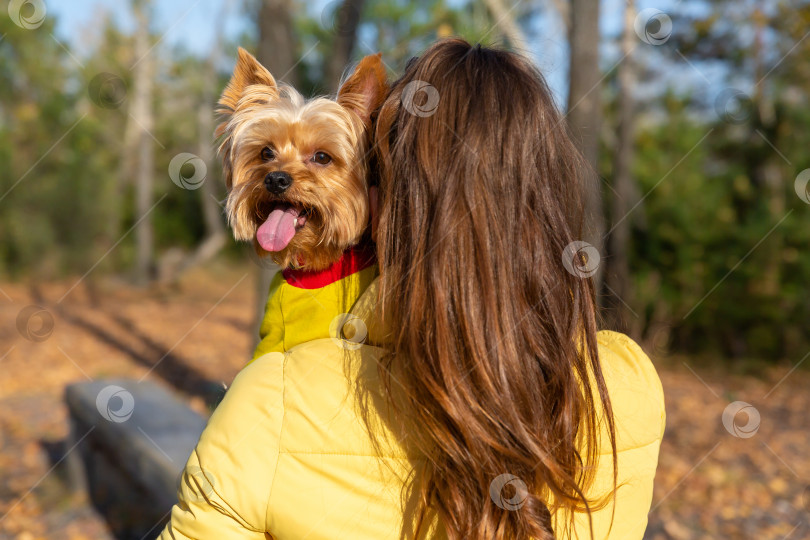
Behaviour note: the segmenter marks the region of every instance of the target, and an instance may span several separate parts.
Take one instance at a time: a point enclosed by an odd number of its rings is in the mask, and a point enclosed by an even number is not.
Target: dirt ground
[[[61,461],[66,450],[67,421],[63,397],[65,385],[82,380],[115,377],[147,378],[184,396],[198,412],[207,412],[203,397],[221,382],[229,383],[249,357],[254,267],[217,264],[187,275],[178,286],[141,290],[107,279],[90,286],[77,278],[41,285],[0,283],[0,539],[112,539],[108,529],[81,493],[71,493]],[[699,359],[662,356],[648,349],[658,367],[667,400],[667,430],[661,452],[647,539],[661,540],[714,539],[810,539],[810,374],[805,366],[791,372],[791,364],[759,369],[755,376],[732,374],[729,369],[706,368]],[[754,406],[737,415],[737,437],[723,426],[723,413],[731,403],[741,401]],[[30,305],[42,306],[46,313],[37,313]]]

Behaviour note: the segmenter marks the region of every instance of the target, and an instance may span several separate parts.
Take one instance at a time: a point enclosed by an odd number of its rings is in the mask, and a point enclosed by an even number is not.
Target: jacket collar
[[[365,244],[354,246],[345,251],[340,258],[326,269],[315,271],[287,268],[282,271],[282,275],[286,282],[295,287],[303,289],[319,289],[375,264],[376,260],[374,246]]]

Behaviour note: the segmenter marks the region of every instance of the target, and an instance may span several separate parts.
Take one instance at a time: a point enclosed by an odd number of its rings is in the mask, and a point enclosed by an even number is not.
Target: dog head
[[[335,100],[320,97],[307,100],[291,86],[278,82],[253,56],[240,48],[235,71],[220,100],[218,112],[225,116],[216,133],[222,140],[220,147],[228,192],[226,212],[236,240],[253,241],[259,255],[269,254],[277,264],[315,270],[326,268],[340,257],[344,250],[360,240],[368,223],[368,154],[372,112],[379,107],[387,92],[386,74],[379,54],[364,57],[349,78],[342,84]]]

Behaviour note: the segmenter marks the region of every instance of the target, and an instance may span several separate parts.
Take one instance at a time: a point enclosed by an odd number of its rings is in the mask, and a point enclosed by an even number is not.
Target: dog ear
[[[252,85],[263,85],[269,87],[274,91],[277,91],[277,85],[276,81],[270,72],[256,60],[256,58],[244,49],[239,46],[237,63],[232,76],[219,101],[219,105],[222,106],[221,112],[226,114],[234,111],[239,100],[243,95],[246,88]]]
[[[370,125],[371,113],[379,107],[387,96],[389,86],[386,71],[381,59],[381,53],[365,56],[358,64],[351,76],[345,81],[338,92],[337,101],[340,105],[357,113],[366,125]]]
[[[223,158],[223,166],[226,185],[229,191],[232,186],[232,170],[231,155],[233,142],[230,136],[226,135],[229,119],[234,113],[240,100],[249,86],[260,85],[267,87],[259,100],[265,100],[268,91],[274,94],[278,94],[278,86],[272,74],[244,49],[239,46],[237,63],[232,76],[218,103],[217,113],[224,116],[224,120],[215,128],[215,138],[222,138],[219,150]]]

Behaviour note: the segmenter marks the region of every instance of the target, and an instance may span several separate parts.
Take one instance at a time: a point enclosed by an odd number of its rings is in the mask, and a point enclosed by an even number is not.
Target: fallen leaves
[[[55,303],[73,282],[42,284],[35,290],[16,284],[1,285],[14,301],[0,299],[0,358],[0,407],[0,539],[29,540],[56,538],[72,540],[112,539],[102,519],[93,511],[83,496],[72,491],[60,466],[50,475],[47,471],[64,455],[67,420],[62,398],[65,384],[90,378],[121,376],[139,378],[145,376],[184,395],[195,410],[206,412],[206,393],[230,381],[249,358],[252,299],[251,279],[244,280],[229,296],[225,294],[250,269],[216,267],[190,274],[176,290],[142,291],[117,283],[97,286],[93,295],[80,286],[60,305]],[[810,391],[810,373],[797,369],[774,390],[776,384],[788,371],[788,367],[763,368],[757,377],[734,375],[717,368],[698,367],[692,359],[655,359],[665,391],[667,410],[667,428],[661,451],[646,540],[758,539],[793,540],[810,537]],[[52,337],[42,342],[27,341],[14,329],[18,311],[34,302],[53,313],[55,325]],[[737,438],[724,428],[721,417],[728,404],[735,401],[749,402],[760,413],[760,424],[751,438]]]
[[[764,398],[789,369],[782,367],[763,368],[759,377],[734,375],[717,368],[696,370],[696,375],[672,359],[657,362],[665,392],[667,408],[667,427],[660,455],[653,501],[654,508],[645,538],[649,540],[684,539],[789,539],[810,538],[810,509],[804,503],[803,494],[810,484],[810,455],[807,450],[810,443],[810,393],[806,392],[810,379],[807,372],[798,369],[785,380],[775,392]],[[759,412],[760,421],[754,434],[746,438],[736,436],[724,427],[721,418],[724,410],[732,401],[748,402]],[[734,424],[743,425],[749,421],[747,415],[741,414]]]

